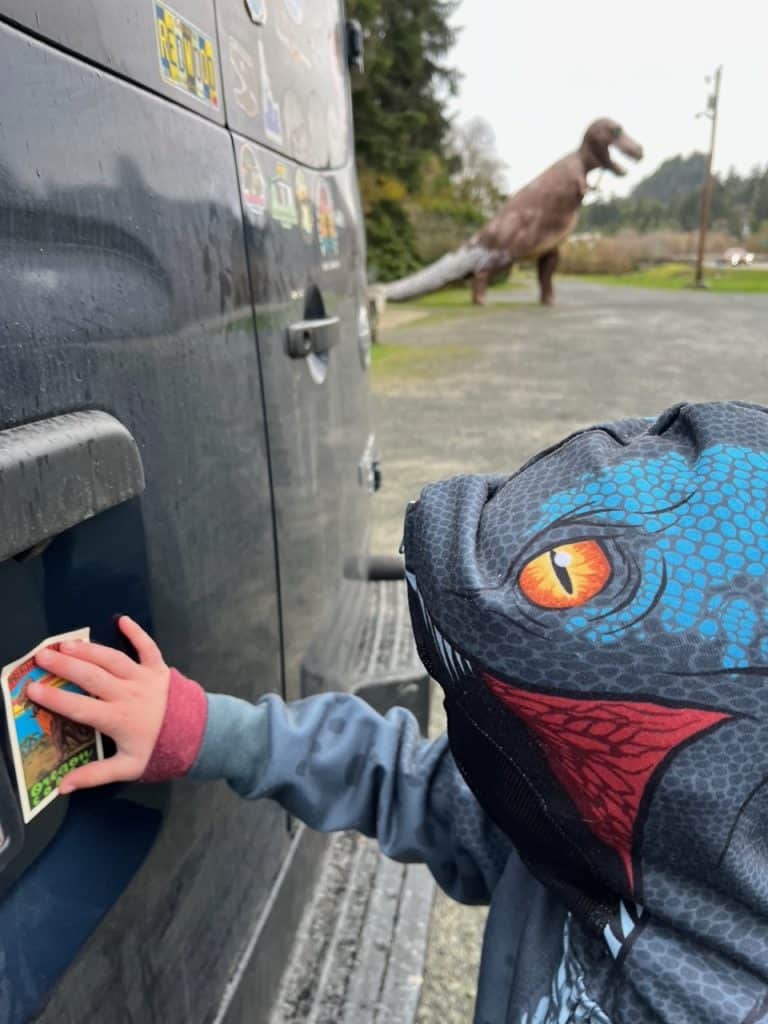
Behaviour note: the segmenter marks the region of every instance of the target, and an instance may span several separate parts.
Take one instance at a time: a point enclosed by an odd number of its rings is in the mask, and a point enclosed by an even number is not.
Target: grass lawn
[[[471,345],[445,343],[427,348],[412,346],[388,342],[372,346],[371,354],[374,379],[381,380],[403,376],[428,378],[433,375],[446,364],[453,364],[458,359],[471,356],[474,350]]]
[[[573,275],[575,278],[601,284],[630,286],[643,288],[673,290],[683,289],[691,285],[693,278],[693,268],[687,264],[669,263],[645,270],[616,275],[607,274]],[[704,269],[704,280],[707,287],[711,292],[726,293],[768,293],[768,269],[724,269]]]

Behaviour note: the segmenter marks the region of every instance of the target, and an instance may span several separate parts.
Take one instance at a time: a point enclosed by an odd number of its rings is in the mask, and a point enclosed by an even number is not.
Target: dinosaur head
[[[619,176],[626,174],[626,170],[612,159],[611,146],[615,147],[625,155],[636,161],[642,159],[643,155],[642,147],[624,132],[618,123],[608,118],[602,118],[593,122],[588,128],[583,139],[580,150],[587,171],[598,168],[606,169]]]
[[[428,486],[406,514],[404,546],[414,633],[425,667],[445,690],[449,735],[455,760],[485,810],[511,838],[531,870],[583,918],[603,929],[618,899],[657,903],[667,915],[674,900],[664,894],[665,878],[686,879],[691,891],[731,891],[748,904],[768,874],[768,810],[768,500],[768,410],[735,402],[676,406],[656,420],[629,420],[583,430],[532,459],[512,476],[456,478]]]

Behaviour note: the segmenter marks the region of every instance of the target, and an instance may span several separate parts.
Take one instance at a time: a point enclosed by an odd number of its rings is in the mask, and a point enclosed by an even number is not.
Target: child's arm
[[[484,815],[456,769],[444,736],[432,742],[420,739],[414,718],[401,707],[382,717],[361,700],[348,694],[325,694],[288,704],[271,694],[254,705],[234,697],[203,693],[198,685],[166,667],[154,642],[132,621],[122,617],[120,627],[136,648],[140,664],[110,648],[78,642],[65,651],[40,653],[40,664],[81,686],[100,700],[41,685],[28,694],[37,702],[72,719],[90,724],[114,738],[118,748],[115,757],[73,771],[61,781],[61,792],[117,780],[156,780],[185,774],[198,779],[224,778],[244,798],[271,797],[310,826],[323,831],[354,829],[377,838],[384,853],[399,860],[427,862],[439,883],[455,898],[467,902],[487,902],[509,854],[509,843]]]

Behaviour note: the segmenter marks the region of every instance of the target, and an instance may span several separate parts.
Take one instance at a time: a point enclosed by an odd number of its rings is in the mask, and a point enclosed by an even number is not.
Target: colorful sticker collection
[[[329,186],[322,178],[318,181],[313,202],[306,173],[300,168],[296,171],[292,189],[289,169],[282,163],[276,164],[274,176],[268,185],[261,168],[257,147],[249,142],[239,142],[238,147],[238,164],[243,204],[250,219],[262,226],[268,214],[286,230],[299,226],[304,240],[311,244],[315,236],[315,223],[322,256],[326,262],[338,258],[339,246],[334,207]],[[162,80],[218,110],[219,105],[214,44],[213,40],[162,0],[155,0],[154,7],[157,49]],[[284,129],[281,108],[273,92],[262,39],[257,42],[258,60],[231,35],[228,39],[229,62],[234,76],[233,95],[237,105],[249,119],[262,115],[264,135],[274,144],[283,145]],[[254,23],[264,25],[267,19],[267,0],[245,0],[247,12]],[[294,24],[301,25],[304,19],[304,0],[282,0],[284,10]],[[339,58],[331,36],[331,64]],[[328,126],[337,129],[337,120]]]

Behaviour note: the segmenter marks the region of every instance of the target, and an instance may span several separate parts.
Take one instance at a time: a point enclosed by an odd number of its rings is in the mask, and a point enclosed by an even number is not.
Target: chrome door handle
[[[305,358],[311,353],[318,355],[326,354],[340,341],[340,318],[337,316],[318,319],[304,320],[289,325],[287,329],[287,352],[290,357],[296,359]]]

